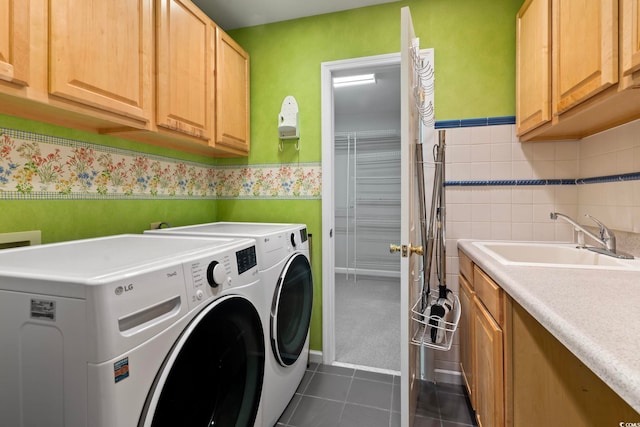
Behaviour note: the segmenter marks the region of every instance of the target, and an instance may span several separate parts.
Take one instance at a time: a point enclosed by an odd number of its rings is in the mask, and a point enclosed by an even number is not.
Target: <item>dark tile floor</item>
[[[393,427],[400,426],[399,404],[400,400],[400,376],[395,376],[348,368],[318,364],[311,364],[307,370],[298,390],[278,422],[278,427]],[[414,427],[453,427],[476,426],[466,395],[462,386],[422,382]]]

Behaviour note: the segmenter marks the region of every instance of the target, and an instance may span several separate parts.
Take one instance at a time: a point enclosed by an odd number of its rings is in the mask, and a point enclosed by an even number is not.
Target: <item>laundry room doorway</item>
[[[323,63],[322,76],[323,262],[323,362],[396,373],[400,372],[400,257],[389,252],[389,244],[400,240],[400,54],[390,54]],[[342,79],[369,79],[371,83],[351,82],[341,83]]]

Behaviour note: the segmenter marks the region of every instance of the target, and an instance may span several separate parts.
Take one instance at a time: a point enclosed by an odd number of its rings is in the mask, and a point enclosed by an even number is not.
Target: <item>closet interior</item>
[[[400,368],[400,257],[389,252],[389,244],[400,240],[400,74],[399,65],[380,69],[359,70],[354,73],[375,73],[376,84],[334,89],[334,162],[335,300],[336,362],[398,372]]]

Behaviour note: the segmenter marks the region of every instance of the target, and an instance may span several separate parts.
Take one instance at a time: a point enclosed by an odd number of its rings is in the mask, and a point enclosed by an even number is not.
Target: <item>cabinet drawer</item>
[[[473,266],[472,262],[468,256],[460,250],[458,251],[459,265],[459,269],[460,273],[464,276],[471,285],[469,286],[473,289],[472,281],[473,283]]]
[[[504,322],[503,307],[503,300],[504,294],[501,288],[488,276],[478,267],[474,265],[474,289],[477,296],[497,322],[502,326]]]

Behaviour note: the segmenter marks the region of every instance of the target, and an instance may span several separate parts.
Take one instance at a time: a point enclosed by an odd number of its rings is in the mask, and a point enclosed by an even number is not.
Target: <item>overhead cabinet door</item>
[[[551,69],[550,60],[551,30],[550,0],[528,0],[522,7],[517,16],[517,55],[516,59],[517,99],[517,130],[519,135],[531,130],[551,120]]]
[[[29,0],[0,0],[0,80],[2,80],[22,85],[26,84],[28,78],[29,66],[29,24]]]
[[[208,17],[189,1],[173,0],[160,0],[159,7],[157,42],[157,126],[208,141],[211,136],[212,83],[213,73],[212,57],[215,40],[211,33],[211,25]]]
[[[634,79],[640,86],[640,0],[622,0],[621,5],[621,14],[623,34],[622,35],[622,58],[623,74],[628,75],[633,74]]]
[[[618,0],[578,0],[566,1],[554,0],[552,7],[553,11],[553,70],[555,114],[563,112],[618,82]]]
[[[50,0],[49,19],[49,92],[53,95],[148,122],[150,118],[151,104],[151,70],[153,50],[153,13],[150,0]]]
[[[229,148],[240,153],[249,151],[250,142],[249,129],[249,56],[242,48],[223,31],[218,28],[217,43],[216,98],[216,143]]]

